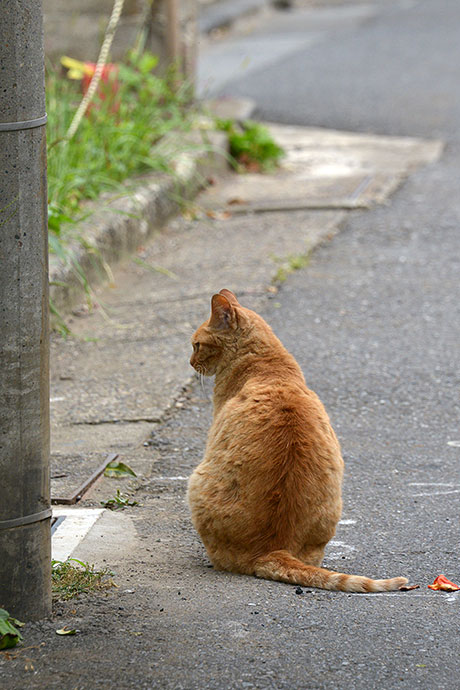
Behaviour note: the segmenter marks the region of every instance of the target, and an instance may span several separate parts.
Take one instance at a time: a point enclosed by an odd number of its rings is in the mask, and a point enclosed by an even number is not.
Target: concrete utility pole
[[[51,608],[49,455],[49,361],[46,148],[43,33],[41,0],[1,0],[0,5],[0,406],[0,605],[17,618],[35,619],[49,615]]]

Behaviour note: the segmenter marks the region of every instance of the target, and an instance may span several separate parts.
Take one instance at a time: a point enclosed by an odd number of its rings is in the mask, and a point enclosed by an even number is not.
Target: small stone
[[[303,594],[303,589],[299,586],[298,586],[295,591],[296,594],[299,595]]]

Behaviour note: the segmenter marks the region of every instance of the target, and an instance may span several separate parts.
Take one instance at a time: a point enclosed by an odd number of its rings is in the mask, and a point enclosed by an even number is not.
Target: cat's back
[[[269,450],[277,457],[286,452],[294,453],[300,458],[305,455],[340,455],[340,448],[326,411],[319,397],[307,387],[301,377],[277,375],[272,372],[268,376],[250,378],[236,395],[229,399],[222,407],[215,419],[209,436],[217,442],[226,439],[233,447],[240,445],[260,453],[261,449]]]

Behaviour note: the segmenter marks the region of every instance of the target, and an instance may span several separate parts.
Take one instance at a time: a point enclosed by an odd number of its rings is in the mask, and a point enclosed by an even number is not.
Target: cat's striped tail
[[[383,592],[396,590],[408,582],[407,578],[402,577],[374,580],[367,577],[345,574],[332,571],[319,567],[307,565],[284,550],[277,550],[257,559],[254,565],[254,573],[257,577],[310,587],[314,587],[327,590],[349,592]]]

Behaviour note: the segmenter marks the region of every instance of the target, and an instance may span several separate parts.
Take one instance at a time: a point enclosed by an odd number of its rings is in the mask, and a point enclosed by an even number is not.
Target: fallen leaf
[[[69,629],[66,627],[56,630],[56,634],[63,636],[71,635],[75,635],[77,633],[76,629]]]
[[[409,591],[420,588],[420,585],[416,584],[417,585],[403,585],[400,587],[399,588],[400,591]]]
[[[122,462],[113,461],[107,465],[104,472],[104,476],[109,477],[115,477],[132,476],[136,477],[137,476],[133,470],[129,466]]]
[[[231,218],[232,214],[231,213],[227,211],[222,211],[208,210],[207,209],[206,214],[209,218],[216,220],[226,220],[230,218]]]
[[[233,197],[226,201],[227,205],[242,205],[247,203],[248,202],[244,199],[236,197]]]
[[[432,585],[428,585],[428,588],[435,590],[450,591],[448,592],[456,591],[460,590],[460,587],[449,580],[442,573],[441,575],[437,576],[434,581]]]

